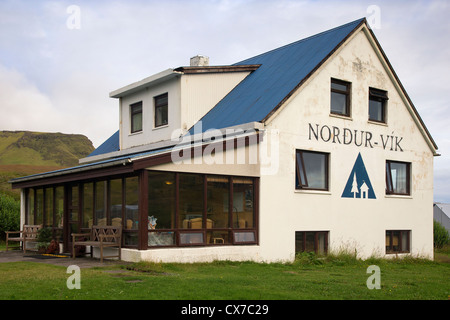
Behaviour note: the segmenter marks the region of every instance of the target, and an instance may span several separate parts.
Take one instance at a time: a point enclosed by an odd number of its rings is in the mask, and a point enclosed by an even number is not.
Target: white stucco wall
[[[432,217],[433,191],[433,155],[396,88],[371,46],[365,34],[361,31],[347,45],[337,52],[289,102],[266,127],[267,131],[280,130],[279,146],[280,162],[278,173],[271,175],[261,175],[260,232],[261,258],[273,260],[292,260],[295,252],[295,231],[329,231],[329,250],[334,251],[344,248],[357,253],[360,257],[385,256],[385,230],[411,230],[411,254],[432,257],[433,253]],[[311,150],[329,153],[329,191],[295,191],[295,149]],[[411,162],[411,196],[390,196],[385,194],[385,160]],[[376,195],[376,199],[362,199],[340,198],[356,159],[360,152]],[[352,110],[350,118],[330,116],[330,81],[331,77],[352,82],[351,105]],[[339,128],[341,135],[344,128],[361,131],[370,132],[372,136],[370,143],[357,146],[353,143],[345,145],[332,137],[328,140],[327,129],[324,130],[324,139],[309,136],[309,124],[316,128],[326,125],[333,133],[333,127]],[[379,124],[368,121],[368,87],[386,90],[389,96],[387,124]],[[392,151],[390,141],[383,147],[389,136],[396,137],[399,144],[396,151],[395,138]]]
[[[381,61],[364,31],[359,31],[329,59],[285,104],[266,124],[264,140],[270,153],[269,164],[234,166],[226,165],[186,165],[164,164],[150,169],[160,170],[260,176],[259,231],[259,245],[156,249],[144,251],[123,249],[123,259],[132,261],[143,260],[177,262],[187,262],[219,260],[292,261],[295,255],[295,231],[329,231],[329,251],[347,250],[364,259],[371,256],[394,257],[385,253],[385,230],[411,230],[411,255],[433,258],[433,153],[402,93],[389,71]],[[304,191],[295,189],[295,153],[297,149],[329,153],[329,191]],[[385,171],[386,159],[411,163],[411,196],[390,196],[385,193]],[[359,153],[361,155],[377,199],[362,199],[342,198],[342,194]],[[341,79],[352,83],[351,102],[351,117],[330,116],[330,78]],[[368,92],[369,86],[388,91],[387,124],[381,124],[368,121]],[[343,144],[344,128],[370,139],[359,146],[354,143]],[[325,127],[324,132],[339,133],[340,141],[332,135],[316,139],[310,132],[310,124],[313,129]]]

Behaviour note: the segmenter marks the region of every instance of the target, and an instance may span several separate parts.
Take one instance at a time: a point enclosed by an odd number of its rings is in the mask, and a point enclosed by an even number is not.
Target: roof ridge
[[[364,21],[366,21],[366,18],[364,17],[334,28],[326,30],[316,34],[307,37],[281,46],[265,52],[246,59],[241,61],[234,64],[232,65],[237,65],[244,64],[244,62],[269,54],[273,54],[272,53],[288,47],[296,45],[303,42],[308,41],[328,33],[333,32],[342,28],[345,28],[352,24],[358,25],[359,24]]]

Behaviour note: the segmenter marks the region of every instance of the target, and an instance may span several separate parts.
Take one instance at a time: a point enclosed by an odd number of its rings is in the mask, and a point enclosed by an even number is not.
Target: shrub
[[[444,246],[449,243],[450,239],[449,233],[448,232],[442,224],[436,221],[435,220],[433,224],[434,230],[434,247],[438,249],[442,248]]]
[[[20,201],[16,200],[10,196],[4,194],[0,194],[0,238],[5,239],[5,231],[15,231],[20,229]]]

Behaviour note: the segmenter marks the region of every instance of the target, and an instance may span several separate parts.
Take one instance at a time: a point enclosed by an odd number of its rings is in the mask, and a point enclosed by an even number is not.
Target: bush
[[[436,221],[435,220],[433,224],[434,228],[434,247],[438,249],[442,248],[444,246],[449,243],[450,239],[449,233],[448,232],[442,224]]]
[[[20,229],[20,201],[16,200],[10,196],[0,193],[0,238],[5,239],[5,231],[15,231]]]

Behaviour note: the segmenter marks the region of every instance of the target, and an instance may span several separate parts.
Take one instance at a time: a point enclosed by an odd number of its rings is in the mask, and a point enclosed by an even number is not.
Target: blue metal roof
[[[201,119],[202,123],[202,130],[225,128],[251,122],[261,122],[279,107],[283,101],[293,93],[299,84],[309,76],[351,33],[366,20],[363,18],[279,48],[240,62],[234,65],[244,65],[248,64],[261,65],[257,70],[250,74]],[[194,128],[189,130],[192,134]]]
[[[364,18],[298,41],[234,64],[235,65],[261,65],[258,69],[254,71],[243,80],[200,120],[203,132],[209,129],[220,129],[252,122],[261,122],[273,112],[296,88],[304,80],[337,48],[339,44],[349,36],[366,19]],[[119,130],[89,155],[90,156],[105,154],[110,152],[119,151]],[[194,133],[194,126],[189,131],[190,135]]]
[[[90,154],[89,153],[88,157],[93,156],[104,154],[116,151],[120,151],[120,138],[119,134],[120,134],[119,130],[118,130],[109,138]]]

